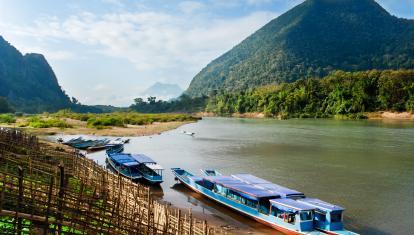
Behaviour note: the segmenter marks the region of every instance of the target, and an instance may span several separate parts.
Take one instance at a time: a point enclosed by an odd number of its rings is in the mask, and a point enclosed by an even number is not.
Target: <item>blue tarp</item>
[[[279,198],[281,199],[274,199],[270,200],[270,203],[275,206],[283,210],[304,211],[307,210],[312,210],[316,209],[315,206],[313,206],[291,199],[283,198]]]
[[[231,176],[242,181],[248,184],[254,185],[259,188],[270,191],[274,193],[278,194],[282,197],[304,197],[306,196],[302,193],[298,191],[294,190],[275,184],[268,181],[260,178],[253,175],[247,174],[236,174]]]
[[[268,190],[261,189],[230,176],[205,176],[204,179],[232,190],[238,192],[242,194],[246,194],[246,196],[252,197],[255,199],[274,197],[280,197],[280,195],[276,193],[268,191]]]
[[[339,206],[325,202],[321,200],[314,198],[304,198],[297,201],[313,206],[320,210],[325,212],[340,211],[344,211],[345,209]]]
[[[140,163],[145,164],[156,164],[156,162],[154,160],[147,156],[143,154],[133,154],[132,157],[137,161]]]
[[[140,163],[135,160],[130,154],[118,153],[116,154],[111,154],[109,155],[111,159],[115,162],[119,164],[121,164],[125,166],[132,166],[140,164]]]

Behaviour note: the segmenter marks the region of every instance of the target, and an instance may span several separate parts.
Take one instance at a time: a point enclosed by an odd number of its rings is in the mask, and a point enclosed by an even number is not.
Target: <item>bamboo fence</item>
[[[36,137],[27,134],[13,129],[0,129],[0,230],[2,234],[168,234],[187,235],[226,234],[230,232],[220,228],[209,226],[206,221],[196,219],[191,214],[162,204],[152,198],[150,188],[133,182],[109,171],[92,161],[74,152],[69,153],[41,145]]]

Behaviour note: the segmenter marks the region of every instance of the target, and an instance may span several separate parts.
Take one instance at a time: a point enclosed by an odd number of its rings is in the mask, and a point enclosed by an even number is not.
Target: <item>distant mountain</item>
[[[183,89],[176,84],[170,84],[157,82],[148,88],[143,92],[141,92],[141,96],[146,97],[152,96],[164,100],[168,100],[172,98],[176,98],[181,95],[184,91]]]
[[[395,17],[391,15],[373,0],[307,0],[269,23],[228,52],[208,64],[192,81],[186,93],[191,96],[207,95],[213,91],[222,89],[231,91],[248,89],[253,87],[284,82],[292,82],[302,78],[322,77],[334,70],[354,71],[376,69],[414,69],[414,21]]]
[[[22,55],[19,51],[0,36],[0,97],[6,97],[9,102],[14,106],[17,111],[32,113],[47,111],[55,111],[64,108],[69,108],[72,104],[69,98],[59,85],[56,77],[52,69],[42,54],[30,54]]]

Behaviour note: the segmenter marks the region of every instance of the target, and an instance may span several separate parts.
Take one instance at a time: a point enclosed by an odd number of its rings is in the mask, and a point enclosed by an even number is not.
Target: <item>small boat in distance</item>
[[[196,134],[194,132],[182,131],[183,134],[191,136],[194,136]]]
[[[342,213],[344,209],[340,207],[325,203],[317,199],[309,199],[302,193],[270,182],[249,174],[237,174],[229,176],[222,175],[215,170],[202,170],[205,176],[196,176],[185,170],[180,168],[171,168],[172,172],[179,181],[191,189],[217,202],[245,215],[250,217],[259,222],[274,228],[286,234],[342,234],[352,235],[356,233],[348,231],[343,228]]]
[[[116,153],[112,153],[107,151],[107,161],[112,168],[119,173],[124,176],[133,180],[144,179],[147,183],[154,184],[159,184],[163,182],[162,174],[164,169],[153,160],[147,156],[142,154]]]

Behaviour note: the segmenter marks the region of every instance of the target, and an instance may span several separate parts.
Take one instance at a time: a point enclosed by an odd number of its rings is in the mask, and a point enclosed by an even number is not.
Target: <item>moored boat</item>
[[[203,170],[205,176],[195,176],[189,172],[180,168],[172,168],[172,172],[178,180],[191,189],[215,201],[267,225],[287,234],[326,234],[326,231],[316,227],[314,213],[318,210],[317,206],[301,201],[306,198],[303,193],[277,185],[252,175],[246,174],[240,174],[228,176],[218,175],[216,170]],[[342,229],[340,234],[355,234]]]
[[[151,184],[159,184],[163,182],[162,173],[164,169],[153,160],[147,156],[142,154],[116,153],[111,153],[107,151],[107,160],[110,165],[114,169],[122,175],[128,178],[135,179],[142,179]]]
[[[218,170],[210,169],[201,169],[201,171],[204,175],[209,176],[214,176],[223,175],[217,171]]]
[[[142,178],[141,174],[138,170],[138,165],[139,167],[140,163],[130,155],[126,154],[111,153],[107,153],[107,163],[118,173],[123,176],[132,180],[137,180]]]
[[[343,213],[345,209],[339,206],[314,198],[305,198],[297,200],[301,202],[309,205],[315,207],[314,224],[317,229],[322,231],[328,234],[337,235],[343,235],[356,234],[351,232],[344,229],[343,222]]]
[[[152,184],[159,184],[163,182],[162,173],[163,175],[163,167],[149,157],[143,154],[135,154],[131,155],[141,164],[138,167],[143,177],[143,179]]]
[[[107,155],[109,152],[109,154],[120,153],[124,151],[124,144],[106,144],[105,147]]]

